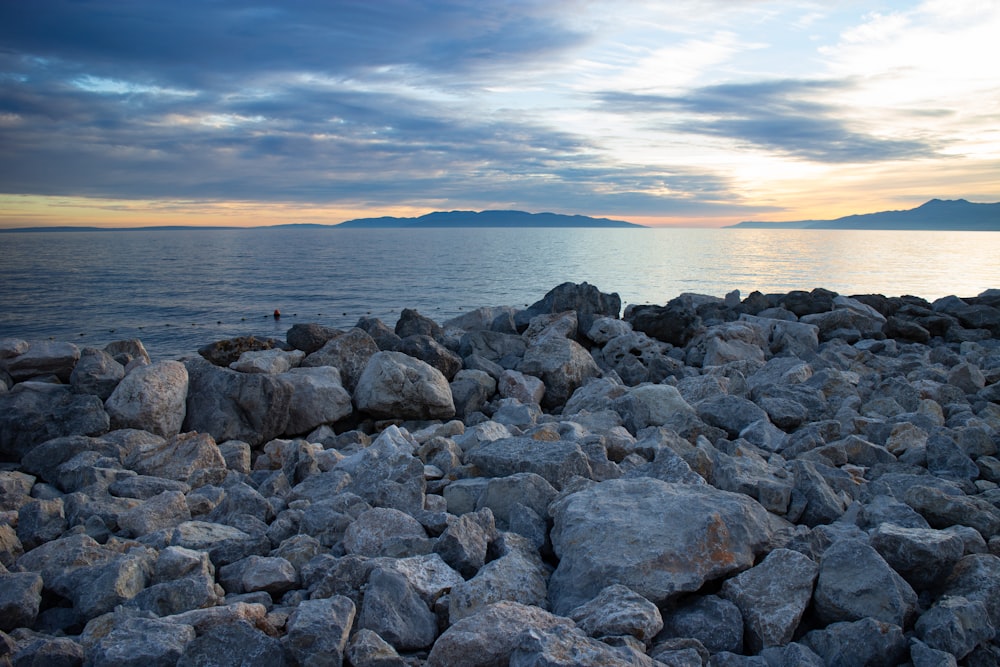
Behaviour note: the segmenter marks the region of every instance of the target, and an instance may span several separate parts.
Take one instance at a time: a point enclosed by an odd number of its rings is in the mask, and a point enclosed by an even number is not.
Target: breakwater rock
[[[619,296],[567,282],[525,310],[490,306],[441,324],[409,309],[394,326],[368,317],[346,332],[310,324],[292,326],[285,340],[220,340],[181,360],[151,360],[139,341],[120,341],[98,350],[49,341],[0,340],[0,664],[469,666],[516,665],[996,665],[1000,653],[1000,291],[936,300],[812,292],[717,298],[686,293],[663,305],[622,308]]]

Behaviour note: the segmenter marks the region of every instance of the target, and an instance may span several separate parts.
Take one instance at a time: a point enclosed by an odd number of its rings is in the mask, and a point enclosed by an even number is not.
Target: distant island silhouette
[[[536,227],[551,228],[555,227],[598,228],[640,228],[645,226],[625,221],[591,217],[582,215],[568,215],[545,212],[541,213],[531,213],[514,210],[456,211],[434,212],[418,217],[389,217],[365,218],[346,221],[335,226],[341,228],[437,228]]]
[[[726,228],[784,229],[890,230],[971,231],[1000,231],[1000,203],[973,203],[964,199],[952,200],[933,199],[916,208],[907,210],[888,211],[866,214],[851,215],[831,220],[808,220],[792,222],[769,222],[747,221]]]

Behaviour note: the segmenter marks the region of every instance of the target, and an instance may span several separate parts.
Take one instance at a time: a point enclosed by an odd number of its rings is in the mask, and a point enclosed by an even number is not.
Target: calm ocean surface
[[[531,304],[562,281],[588,282],[607,292],[618,292],[624,303],[664,303],[685,291],[720,296],[731,290],[773,292],[824,287],[842,293],[914,294],[931,300],[946,295],[972,296],[988,288],[1000,288],[1000,233],[717,229],[585,229],[355,230],[283,228],[279,229],[25,233],[0,233],[0,337],[51,338],[97,347],[122,338],[140,337],[154,359],[178,357],[216,339],[245,335],[281,337],[296,322],[317,322],[341,328],[352,326],[363,315],[378,316],[392,328],[402,308],[414,308],[439,322],[481,306]],[[277,323],[269,316],[277,307],[284,316]]]

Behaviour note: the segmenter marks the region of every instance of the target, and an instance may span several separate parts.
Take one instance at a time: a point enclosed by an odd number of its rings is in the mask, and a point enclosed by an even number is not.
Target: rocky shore
[[[296,324],[284,340],[236,339],[214,343],[179,361],[151,361],[139,340],[119,341],[99,350],[49,341],[0,340],[0,665],[111,665],[594,666],[997,665],[1000,651],[1000,290],[968,298],[845,296],[823,290],[717,298],[686,293],[661,306],[631,306],[622,314],[618,295],[566,282],[526,309],[486,307],[442,324],[407,309],[394,327],[367,317],[347,331]]]

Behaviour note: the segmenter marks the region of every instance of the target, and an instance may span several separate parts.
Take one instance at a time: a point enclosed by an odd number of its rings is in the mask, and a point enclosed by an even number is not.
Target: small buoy
[[[279,310],[275,308],[273,315],[274,319],[276,320],[281,318],[281,314]]]

